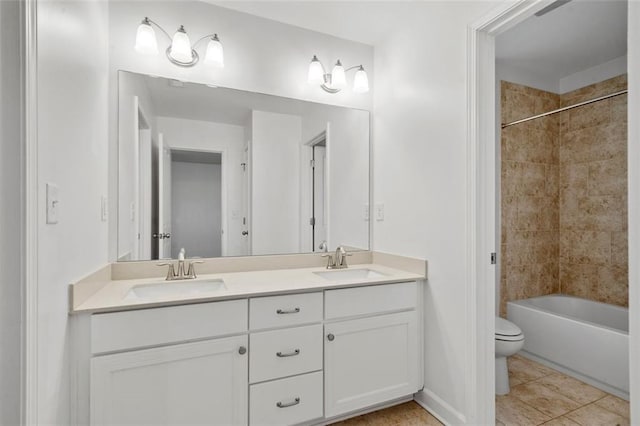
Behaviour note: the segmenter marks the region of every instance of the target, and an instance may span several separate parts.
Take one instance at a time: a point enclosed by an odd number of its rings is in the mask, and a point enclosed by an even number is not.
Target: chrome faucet
[[[335,254],[327,253],[322,255],[322,257],[327,257],[327,264],[326,269],[344,269],[348,268],[347,257],[352,255],[351,253],[347,253],[343,246],[338,246],[336,249]]]
[[[183,247],[179,253],[177,267],[177,273],[173,263],[169,262],[156,264],[159,266],[168,266],[166,281],[194,279],[197,278],[196,272],[195,271],[194,264],[199,264],[204,262],[202,260],[192,261],[188,263],[188,268],[185,274],[186,251]]]

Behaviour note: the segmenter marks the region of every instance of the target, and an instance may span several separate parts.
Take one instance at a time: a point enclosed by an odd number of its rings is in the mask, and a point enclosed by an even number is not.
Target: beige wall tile
[[[620,156],[613,159],[588,163],[589,170],[588,175],[588,195],[608,195],[623,196],[627,191],[627,160],[626,156]]]
[[[594,300],[621,306],[628,306],[628,268],[625,266],[599,266],[597,269],[597,277],[592,281],[591,298]]]
[[[611,232],[586,231],[560,230],[560,257],[561,261],[571,264],[581,264],[604,265],[609,264],[611,259]]]
[[[547,196],[542,197],[532,196],[522,196],[517,198],[517,213],[515,222],[513,224],[516,230],[524,230],[547,231],[557,230],[559,225],[559,207],[557,197]]]
[[[564,262],[560,262],[560,293],[590,299],[591,297],[591,289],[594,283],[597,279],[597,266],[589,264],[571,264]]]
[[[612,265],[628,267],[628,231],[620,231],[618,232],[613,232],[612,235],[611,260]]]
[[[623,123],[627,123],[628,119],[627,110],[627,101],[628,103],[627,95],[625,94],[610,99],[611,115],[611,122],[622,124]]]

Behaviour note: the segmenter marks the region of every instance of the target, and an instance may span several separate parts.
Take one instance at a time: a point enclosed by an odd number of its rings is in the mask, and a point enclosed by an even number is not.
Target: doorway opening
[[[190,257],[201,257],[205,258],[220,257],[224,255],[223,232],[223,213],[224,209],[222,193],[223,159],[222,153],[172,149],[171,154],[171,226],[172,230],[171,257],[176,258],[183,247]]]
[[[530,95],[534,92],[530,88],[537,88],[531,73],[526,73],[522,71],[523,62],[519,63],[509,71],[509,77],[505,78],[506,74],[505,69],[501,71],[496,63],[496,57],[501,54],[497,49],[501,47],[495,43],[501,37],[505,37],[508,33],[537,19],[538,23],[564,11],[590,4],[590,7],[597,7],[597,4],[610,6],[614,3],[630,12],[634,9],[626,2],[586,2],[582,1],[568,2],[556,2],[558,7],[545,9],[548,3],[542,2],[529,2],[523,1],[513,5],[506,5],[500,10],[478,22],[470,26],[469,37],[469,48],[470,66],[468,72],[469,92],[470,96],[469,125],[469,151],[471,160],[469,164],[470,169],[469,178],[470,197],[469,199],[470,257],[472,272],[469,278],[468,296],[472,303],[472,320],[469,324],[469,335],[471,343],[469,351],[473,364],[469,373],[469,380],[475,385],[470,388],[468,395],[470,402],[469,413],[473,413],[471,423],[486,423],[495,422],[496,414],[493,398],[494,391],[496,382],[495,367],[495,350],[497,342],[496,329],[494,320],[501,304],[503,315],[508,312],[504,298],[505,294],[513,293],[514,287],[504,286],[504,280],[499,280],[502,271],[491,265],[499,252],[497,258],[503,268],[512,268],[512,272],[523,271],[525,276],[528,270],[524,265],[514,265],[512,261],[520,258],[507,247],[505,251],[505,233],[499,234],[497,230],[504,227],[504,221],[515,220],[516,224],[539,225],[554,223],[556,218],[563,214],[549,215],[554,209],[555,202],[550,201],[551,208],[543,209],[537,212],[525,204],[526,199],[520,203],[522,208],[516,208],[516,216],[509,216],[509,211],[504,209],[504,197],[506,197],[501,179],[505,179],[504,161],[506,156],[519,155],[534,147],[539,147],[536,143],[540,142],[545,138],[537,138],[533,141],[526,142],[532,131],[547,130],[544,125],[536,125],[525,131],[515,123],[522,119],[528,119],[527,124],[536,121],[540,123],[547,122],[554,126],[553,120],[541,118],[529,121],[528,118],[541,113],[545,113],[570,105],[573,116],[569,119],[569,127],[573,119],[574,126],[580,123],[580,100],[576,99],[559,100],[558,108],[552,106],[539,111],[534,108],[546,106],[546,101],[554,102],[553,96],[542,96],[546,99],[539,102],[528,103],[524,110],[517,111],[517,105],[508,107],[512,113],[518,112],[522,117],[511,116],[503,120],[499,119],[502,111],[498,108],[501,101],[495,97],[496,88],[500,88],[500,80],[508,80],[514,76],[519,74],[521,78],[529,78],[528,84],[520,84],[526,86],[520,94],[516,93],[517,86],[505,88],[510,91],[509,100],[512,104],[516,99],[523,100],[522,94]],[[561,97],[566,93],[619,77],[622,73],[586,82],[597,71],[610,70],[616,63],[615,58],[601,58],[601,61],[615,62],[606,66],[597,67],[603,63],[589,64],[583,64],[584,67],[598,68],[587,72],[579,72],[587,70],[577,70],[572,78],[566,78],[560,82],[558,90],[547,90]],[[541,186],[543,182],[547,185],[548,181],[541,176],[539,187],[544,190],[539,195],[537,201],[547,202],[547,196],[553,197],[553,187],[558,187],[559,191],[566,189],[561,183],[560,174],[564,164],[557,164],[557,174],[552,164],[545,164],[545,170],[552,170],[554,175],[558,175],[556,181],[551,183],[545,189]],[[633,162],[629,161],[629,191],[624,188],[613,188],[617,185],[608,185],[607,191],[616,189],[625,194],[625,199],[620,209],[619,214],[625,209],[633,207],[633,178]],[[504,124],[514,124],[510,127],[509,133],[521,133],[512,140],[525,142],[522,146],[524,150],[512,150],[514,145],[509,146],[509,152],[505,152],[504,135],[501,135],[500,122]],[[568,24],[559,30],[564,36],[543,46],[541,52],[548,51],[558,52],[558,47],[569,40],[577,40],[573,37],[564,37],[570,29]],[[632,42],[633,38],[626,32],[626,22],[633,23],[633,19],[624,19],[608,33],[607,37],[620,30],[621,24],[625,26],[621,38],[628,44],[629,52],[633,51]],[[603,117],[612,118],[611,109],[601,114],[591,114],[589,119],[581,120],[589,126],[596,126],[602,123]],[[527,247],[531,248],[530,252],[535,254],[546,255],[555,251],[548,249],[546,243],[539,244],[531,243]],[[610,98],[597,103],[590,104],[591,108],[604,111],[615,102],[620,103],[619,99]],[[544,375],[548,373],[557,378],[555,370],[549,373],[548,364],[540,367],[528,365],[524,370],[530,373],[534,368]],[[625,132],[618,144],[629,150],[629,156],[633,155],[635,148],[629,142],[629,138]],[[525,192],[534,190],[535,186],[526,183],[522,178],[516,186]],[[567,90],[561,90],[560,87],[568,87],[581,78],[586,83]],[[596,18],[583,20],[583,22],[601,22],[607,18],[601,13]],[[579,246],[565,243],[564,248],[565,257],[569,256],[572,248]],[[625,230],[620,232],[628,234],[629,242],[629,251],[633,249],[633,234]],[[585,131],[583,137],[578,138],[581,142],[585,142],[591,133],[597,133],[593,128],[591,132]],[[587,197],[589,192],[598,191],[596,187],[589,184],[587,179],[586,183]],[[561,277],[562,264],[557,273],[548,275],[554,280]],[[564,151],[557,154],[568,162],[570,152]],[[537,229],[522,230],[523,236],[530,237],[532,232],[537,232]],[[629,112],[633,109],[633,94],[629,90]],[[629,229],[634,228],[633,215],[629,215]],[[506,292],[501,299],[497,290],[502,287]],[[543,61],[539,58],[530,62],[534,65],[538,65]],[[562,118],[557,118],[558,126],[566,126],[566,121],[562,124]],[[541,40],[542,38],[525,37],[525,41]],[[632,391],[634,376],[627,373],[626,377],[630,378]],[[565,177],[577,178],[577,175],[565,172]],[[629,289],[633,291],[634,282],[632,278],[629,282]],[[538,289],[548,284],[538,280]],[[567,194],[559,196],[559,202],[563,199],[567,202]],[[629,256],[624,253],[619,260],[625,260]],[[576,416],[583,407],[575,407]],[[567,54],[565,60],[577,56]],[[513,68],[521,68],[519,72],[514,74]],[[502,422],[509,423],[509,419],[501,419],[497,416]],[[586,55],[591,60],[598,55]],[[632,347],[633,347],[634,336],[630,334]],[[552,156],[548,156],[551,162],[557,160]],[[528,166],[536,161],[525,161]],[[542,150],[543,157],[550,152]],[[551,196],[545,191],[552,188]],[[562,147],[562,141],[558,139],[558,146]],[[620,164],[627,164],[626,160],[620,160]],[[629,122],[629,131],[632,132],[632,124]],[[630,368],[633,374],[633,357]],[[528,111],[528,106],[533,107],[534,111]],[[634,308],[631,296],[630,301],[631,308]],[[545,385],[537,383],[533,388]],[[517,182],[512,179],[506,179],[511,183]],[[523,49],[518,48],[518,53],[522,53]],[[566,183],[570,186],[577,181]],[[555,328],[547,327],[546,332]],[[608,91],[605,96],[616,91]],[[626,213],[622,213],[620,217],[626,217]],[[626,61],[624,72],[626,80]],[[562,251],[560,246],[555,252]],[[565,127],[561,131],[571,130]],[[590,213],[594,213],[595,209],[590,209]],[[623,415],[618,412],[611,415]],[[530,194],[535,199],[537,194]],[[577,42],[584,41],[578,37]],[[590,406],[585,412],[594,408]],[[553,416],[543,420],[549,421]],[[625,200],[628,193],[629,201]],[[532,220],[526,219],[527,214]],[[631,394],[632,402],[635,395]],[[616,160],[612,158],[603,161]],[[630,263],[628,269],[632,272]],[[565,273],[565,279],[570,276]],[[563,283],[559,281],[560,289]],[[528,177],[534,176],[529,172]],[[515,233],[512,237],[519,237]],[[525,343],[527,340],[525,329]],[[571,344],[567,340],[564,344]],[[519,363],[526,363],[520,359]],[[559,387],[556,391],[562,392]],[[592,168],[595,173],[597,168]],[[538,219],[543,219],[538,224]],[[631,52],[628,59],[631,60]],[[599,180],[599,184],[605,181]],[[608,8],[607,13],[612,11]],[[633,33],[630,28],[629,34]],[[593,152],[599,151],[594,148]],[[599,97],[595,94],[593,98]],[[562,226],[561,222],[558,227]]]
[[[309,221],[311,238],[311,252],[324,252],[328,250],[327,233],[327,143],[327,132],[325,130],[308,142],[311,152],[311,216]]]

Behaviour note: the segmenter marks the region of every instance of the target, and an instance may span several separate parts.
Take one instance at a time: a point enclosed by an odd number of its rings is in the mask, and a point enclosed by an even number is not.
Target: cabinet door
[[[330,417],[415,393],[421,381],[419,377],[416,317],[416,311],[412,311],[360,319],[344,321],[325,325],[325,416]]]
[[[246,425],[248,409],[248,354],[239,348],[247,346],[247,336],[234,337],[95,357],[91,361],[91,389],[90,404],[92,425]]]

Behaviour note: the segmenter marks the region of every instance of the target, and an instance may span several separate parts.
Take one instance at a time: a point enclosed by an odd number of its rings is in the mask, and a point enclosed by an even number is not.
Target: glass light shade
[[[362,65],[355,74],[354,80],[353,91],[357,93],[365,93],[369,91],[368,77]]]
[[[224,68],[224,54],[222,45],[216,35],[209,40],[204,61],[206,65],[211,65],[217,67]]]
[[[170,52],[171,57],[177,61],[185,63],[189,63],[193,60],[191,43],[187,34],[182,26],[176,32],[173,37]]]
[[[332,71],[331,87],[337,89],[342,89],[347,86],[346,77],[344,68],[339,60],[338,60]]]
[[[315,55],[314,56],[309,66],[308,75],[308,84],[321,85],[325,83],[324,78],[324,70],[322,65]]]
[[[143,55],[158,55],[158,50],[157,41],[154,29],[152,27],[148,19],[145,18],[139,26],[137,30],[135,49],[137,52]]]

